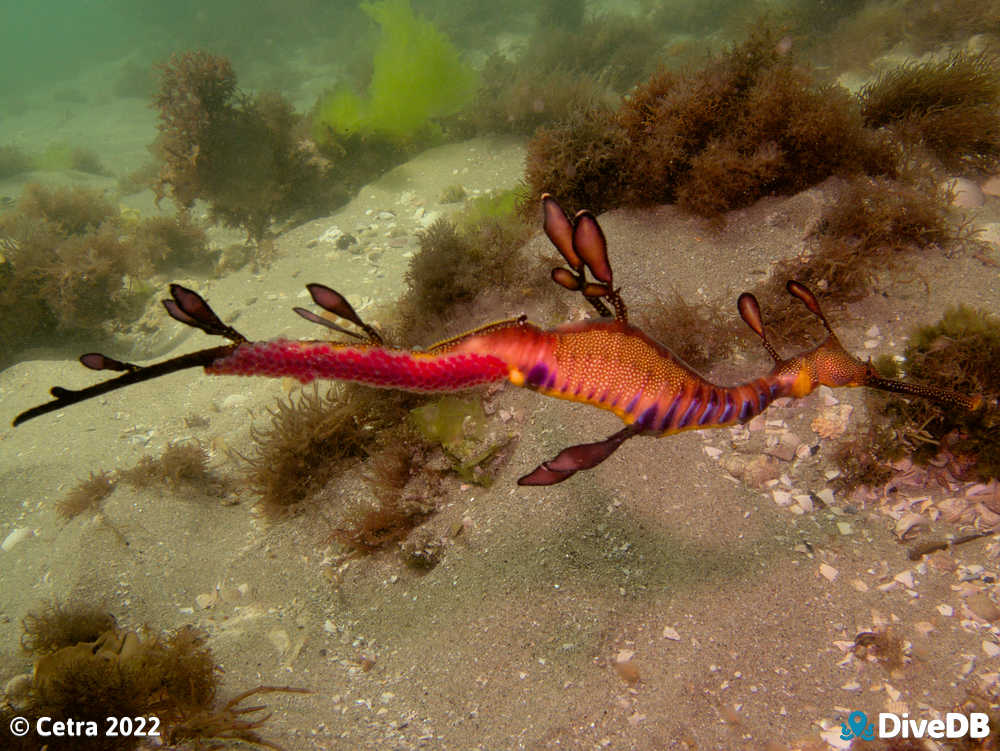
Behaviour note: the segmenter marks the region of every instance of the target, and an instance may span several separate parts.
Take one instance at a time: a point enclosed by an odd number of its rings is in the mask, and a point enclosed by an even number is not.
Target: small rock
[[[819,573],[830,582],[835,581],[839,574],[839,571],[835,568],[823,562],[819,567]]]
[[[781,507],[789,507],[793,502],[793,498],[791,493],[786,491],[776,489],[772,491],[772,495],[776,504]]]
[[[663,637],[674,641],[679,641],[681,637],[678,631],[674,628],[670,626],[666,626],[663,628],[662,635]]]
[[[974,614],[985,621],[992,622],[1000,621],[1000,609],[986,593],[974,593],[965,598],[965,603],[969,610]]]
[[[279,627],[271,628],[267,633],[267,638],[276,649],[280,655],[284,655],[291,647],[291,640],[286,630]]]
[[[616,657],[614,661],[614,666],[620,678],[627,683],[632,684],[637,683],[640,679],[640,675],[639,668],[633,660],[634,654],[634,650],[621,650]]]

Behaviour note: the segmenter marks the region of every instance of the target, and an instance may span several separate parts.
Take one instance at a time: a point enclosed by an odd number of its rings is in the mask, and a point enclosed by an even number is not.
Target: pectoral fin
[[[593,468],[605,460],[626,440],[639,432],[639,428],[633,424],[601,441],[571,446],[560,452],[554,459],[544,462],[533,471],[517,480],[519,485],[552,485],[566,480],[578,471]]]

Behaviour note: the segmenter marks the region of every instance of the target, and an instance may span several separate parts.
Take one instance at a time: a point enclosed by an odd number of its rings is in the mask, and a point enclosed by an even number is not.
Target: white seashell
[[[235,409],[244,407],[248,403],[249,399],[247,395],[236,393],[228,396],[224,399],[222,405],[224,409]]]
[[[8,552],[13,549],[16,545],[34,536],[34,532],[31,528],[20,527],[13,530],[6,536],[0,546],[4,552]]]
[[[665,626],[662,632],[662,636],[667,639],[675,641],[679,641],[681,637],[678,631],[674,628],[670,626]]]
[[[915,584],[912,570],[906,570],[895,575],[894,580],[898,582],[908,589],[912,589]]]
[[[822,731],[819,735],[824,742],[831,748],[840,751],[850,749],[853,743],[853,738],[849,740],[845,740],[839,727]]]
[[[211,593],[206,593],[198,594],[195,599],[198,608],[204,610],[212,607],[218,600],[218,595],[215,591]]]
[[[838,577],[839,573],[837,569],[825,563],[821,563],[819,567],[819,573],[830,582],[832,582]]]
[[[927,520],[919,514],[912,512],[905,512],[895,524],[894,531],[897,536],[900,540],[906,540],[908,536],[927,526]]]
[[[316,238],[315,242],[320,243],[326,243],[335,244],[339,238],[343,235],[343,231],[338,226],[333,225]]]

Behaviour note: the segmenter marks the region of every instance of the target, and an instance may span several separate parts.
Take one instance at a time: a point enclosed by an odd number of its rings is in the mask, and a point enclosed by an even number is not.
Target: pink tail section
[[[269,341],[241,343],[230,355],[216,360],[204,370],[213,375],[230,375],[290,377],[306,383],[318,378],[360,382],[375,386],[421,392],[455,391],[506,378],[510,370],[504,361],[492,355],[469,353],[428,354],[373,346],[347,346],[326,342],[305,342],[278,339]]]

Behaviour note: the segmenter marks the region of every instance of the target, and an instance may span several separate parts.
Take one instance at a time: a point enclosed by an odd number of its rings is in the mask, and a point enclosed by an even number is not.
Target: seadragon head
[[[787,359],[781,358],[766,337],[759,306],[755,297],[749,293],[742,294],[737,302],[740,315],[747,324],[761,339],[766,350],[775,362],[773,375],[789,384],[789,393],[796,397],[805,396],[821,385],[832,387],[865,387],[927,399],[946,405],[974,411],[983,405],[982,395],[968,395],[939,387],[910,383],[881,376],[870,361],[857,358],[845,349],[830,326],[815,296],[804,284],[790,280],[785,286],[788,292],[803,302],[810,312],[819,318],[827,332],[827,337],[812,349]]]

